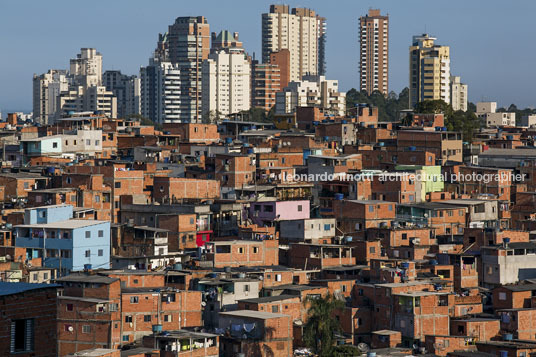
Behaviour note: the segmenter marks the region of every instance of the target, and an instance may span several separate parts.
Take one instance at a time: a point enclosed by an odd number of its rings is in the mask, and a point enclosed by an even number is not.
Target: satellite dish
[[[362,342],[357,345],[358,350],[361,352],[367,352],[369,351],[369,347],[366,343]]]
[[[75,329],[71,326],[69,326],[68,329],[69,332],[73,332],[74,330]]]
[[[204,306],[202,307],[206,306],[206,302],[204,301],[202,301],[201,304],[201,306]]]

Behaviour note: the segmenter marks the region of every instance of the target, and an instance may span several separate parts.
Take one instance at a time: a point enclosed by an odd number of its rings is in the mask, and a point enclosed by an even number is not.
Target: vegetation
[[[343,301],[337,299],[334,295],[329,294],[322,298],[309,298],[305,300],[308,305],[308,311],[307,322],[304,328],[304,341],[309,348],[316,354],[321,357],[328,356],[333,356],[335,340],[335,333],[341,331],[340,323],[331,316],[335,310],[344,308],[345,304]]]
[[[359,356],[363,354],[356,346],[350,345],[341,345],[333,348],[332,355],[330,356],[337,357],[350,357]]]
[[[384,97],[382,93],[378,91],[374,91],[369,97],[365,91],[358,92],[355,88],[348,91],[346,95],[346,100],[347,108],[355,107],[356,104],[366,103],[378,107],[379,121],[398,121],[400,117],[400,112],[405,109],[408,109],[409,105],[409,88],[404,88],[398,95],[394,92],[389,93],[388,97]]]
[[[462,132],[463,140],[469,142],[473,140],[474,133],[482,127],[481,119],[477,117],[475,113],[468,108],[467,112],[459,111],[454,111],[450,104],[448,104],[442,100],[427,100],[429,101],[419,102],[415,107],[415,113],[443,113],[445,116],[445,125],[449,131],[458,131]]]
[[[127,120],[131,119],[138,120],[139,120],[141,125],[152,126],[157,130],[162,130],[162,125],[158,123],[153,122],[151,119],[145,117],[140,114],[131,114],[126,117]]]

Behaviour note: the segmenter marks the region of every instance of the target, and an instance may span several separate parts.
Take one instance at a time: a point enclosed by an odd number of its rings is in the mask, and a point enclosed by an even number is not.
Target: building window
[[[272,313],[278,313],[279,309],[277,305],[273,305],[275,306],[272,306]]]
[[[375,252],[375,247],[369,247],[369,253],[374,254]]]
[[[144,315],[144,322],[151,322],[151,315]]]
[[[98,203],[100,202],[100,196],[99,195],[95,195],[95,202]]]
[[[172,315],[164,315],[164,322],[172,322]]]
[[[278,282],[282,281],[282,275],[280,274],[276,274],[275,277],[276,277],[276,281]]]
[[[74,307],[73,308],[73,304],[67,304],[66,307],[66,311],[73,311]]]
[[[83,325],[82,328],[82,333],[91,333],[91,326],[89,325]]]
[[[244,248],[240,247],[238,249],[238,253],[241,254],[242,254],[244,250],[242,249]]]
[[[104,231],[103,230],[99,230],[98,233],[98,237],[103,237],[104,235]]]
[[[91,140],[90,139],[86,139],[86,145],[89,145],[87,146],[91,145]]]
[[[91,238],[91,231],[86,231],[85,234],[85,238]]]
[[[124,342],[128,342],[129,340],[129,336],[128,335],[124,335],[123,334],[122,339]]]
[[[28,182],[24,182],[24,189],[29,189],[29,183]]]
[[[249,284],[245,284],[244,287],[244,292],[249,292],[250,290]]]
[[[117,188],[121,188],[121,182],[115,182],[114,187]]]
[[[52,146],[54,147],[52,148],[58,148],[58,143],[57,142],[53,142]]]
[[[370,205],[369,206],[369,212],[374,212],[374,206]]]
[[[258,247],[253,247],[253,253],[258,253],[259,249]]]
[[[506,293],[504,292],[499,292],[499,300],[504,300],[502,301],[506,300]]]
[[[103,256],[103,249],[99,249],[98,252],[98,256]]]
[[[110,312],[114,312],[118,311],[118,304],[114,303],[110,303],[109,306],[109,310]]]
[[[298,212],[302,212],[302,205],[298,205],[297,208]]]
[[[22,352],[26,352],[33,351],[34,347],[34,319],[20,319],[18,320],[13,320],[11,323],[11,342],[10,347],[11,353]]]
[[[131,297],[130,298],[130,303],[138,303],[139,301],[139,297],[137,296],[133,296]]]
[[[125,323],[132,323],[132,316],[125,316]]]
[[[90,250],[86,250],[85,253],[85,257],[88,258],[89,258],[91,253]]]

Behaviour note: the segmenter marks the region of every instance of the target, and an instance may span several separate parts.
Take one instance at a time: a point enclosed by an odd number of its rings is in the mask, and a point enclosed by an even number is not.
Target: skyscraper
[[[454,111],[458,110],[467,111],[468,91],[468,85],[461,82],[460,76],[450,76],[450,103]]]
[[[69,77],[66,70],[55,70],[51,69],[46,73],[39,75],[34,75],[33,80],[33,117],[35,121],[45,125],[52,121],[56,114],[58,101],[58,98],[62,92],[67,91],[69,87]]]
[[[388,62],[389,48],[388,44],[389,38],[389,17],[380,15],[380,10],[376,9],[370,9],[367,16],[363,16],[359,18],[360,26],[359,32],[360,52],[359,64],[360,80],[360,91],[366,91],[369,95],[374,91],[379,91],[387,97],[388,91]]]
[[[419,102],[427,100],[442,100],[450,104],[450,61],[449,46],[435,45],[436,38],[430,37],[427,33],[420,36],[414,36],[412,44],[409,50],[410,53],[409,68],[410,73],[409,78],[410,84],[409,103],[412,108]]]
[[[173,24],[169,26],[167,35],[160,35],[157,49],[154,54],[160,54],[163,58],[159,58],[160,63],[168,61],[177,66],[180,72],[180,120],[183,122],[200,122],[202,115],[202,64],[203,60],[207,59],[210,52],[210,47],[211,35],[209,25],[206,19],[202,16],[196,17],[178,17]]]
[[[203,67],[202,86],[203,90],[202,103],[203,117],[207,122],[220,115],[227,115],[250,109],[251,105],[251,62],[249,58],[242,47],[242,43],[238,39],[238,33],[231,34],[229,31],[223,31],[217,36],[213,34],[212,47],[212,52],[207,59],[203,61]]]
[[[263,63],[269,63],[271,53],[276,52],[282,49],[288,49],[290,52],[290,79],[296,81],[301,80],[302,76],[322,74],[325,70],[325,47],[326,25],[325,19],[315,14],[314,10],[303,8],[294,8],[289,12],[289,5],[271,5],[269,13],[262,14],[262,57]]]
[[[140,68],[141,92],[141,112],[142,116],[150,119],[157,123],[179,123],[183,121],[181,110],[181,80],[180,71],[177,64],[173,64],[169,62],[160,62],[155,59],[151,59],[149,66]]]
[[[77,54],[76,58],[70,60],[70,73],[74,78],[76,85],[87,87],[94,86],[98,86],[102,85],[102,55],[93,48],[82,48],[80,54]]]
[[[140,80],[136,75],[131,76],[123,74],[117,70],[104,71],[103,78],[103,84],[106,88],[107,91],[111,91],[117,98],[117,116],[120,118],[125,118],[132,114],[140,114]]]

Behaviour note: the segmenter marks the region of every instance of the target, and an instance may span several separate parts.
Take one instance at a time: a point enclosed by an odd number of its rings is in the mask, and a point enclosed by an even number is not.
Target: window
[[[369,253],[374,254],[375,252],[375,247],[369,247]]]
[[[24,182],[24,189],[29,189],[29,183],[28,182]]]
[[[144,315],[144,322],[151,322],[151,315]]]
[[[139,301],[139,297],[137,296],[133,296],[131,297],[130,298],[130,303],[138,303]]]
[[[132,323],[132,316],[125,316],[125,323]]]
[[[402,236],[402,240],[407,240],[408,238],[407,233],[403,233]]]
[[[73,311],[73,304],[67,304],[66,307],[66,311]]]
[[[114,303],[110,303],[109,306],[109,310],[110,312],[114,312],[118,311],[118,304]]]
[[[52,146],[54,147],[52,148],[58,148],[58,143],[57,142],[53,142]]]
[[[244,292],[249,292],[250,290],[249,284],[245,284],[244,287]]]
[[[19,320],[13,320],[11,323],[11,347],[10,349],[12,353],[19,352],[24,352],[33,351],[34,347],[34,319],[21,319]]]
[[[38,275],[39,274],[35,273],[33,275],[33,281],[37,281],[38,279]]]
[[[98,237],[103,237],[104,235],[104,231],[103,230],[99,230],[98,233]]]
[[[86,145],[89,145],[87,146],[91,145],[91,140],[90,139],[86,139]]]
[[[259,249],[258,247],[253,247],[253,253],[258,253]]]
[[[276,274],[276,281],[280,282],[281,280],[282,282],[282,275],[280,274]]]
[[[128,342],[129,340],[129,336],[128,335],[124,335],[123,334],[122,339],[124,342]]]
[[[374,206],[370,205],[369,206],[369,212],[374,212]]]
[[[273,305],[275,306],[272,306],[272,313],[278,313],[279,309],[277,305]]]
[[[244,252],[244,249],[241,247],[238,248],[238,253],[241,254]]]
[[[43,275],[43,279],[46,280],[48,280],[48,273],[44,273]]]
[[[298,205],[297,210],[299,211],[297,212],[302,212],[302,205]]]
[[[95,202],[98,203],[100,202],[100,196],[99,195],[95,195]]]
[[[115,182],[114,187],[117,188],[121,188],[121,182]]]
[[[506,300],[506,293],[504,292],[499,292],[499,300],[504,300],[502,301]]]
[[[103,249],[99,249],[98,252],[98,256],[103,256]]]
[[[164,322],[172,322],[172,315],[164,315]]]
[[[91,231],[86,231],[85,234],[85,238],[91,238]]]
[[[86,250],[85,253],[85,257],[88,258],[89,258],[91,253],[90,250]]]
[[[82,333],[91,333],[91,326],[89,325],[83,325],[82,328]]]
[[[95,145],[98,146],[100,145],[100,140],[95,140]]]

